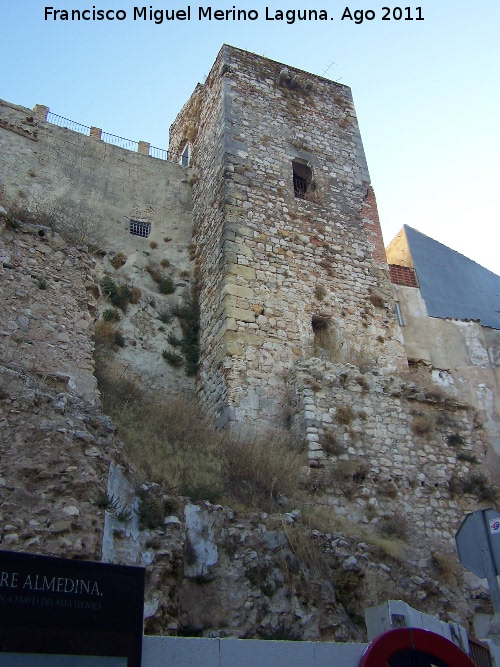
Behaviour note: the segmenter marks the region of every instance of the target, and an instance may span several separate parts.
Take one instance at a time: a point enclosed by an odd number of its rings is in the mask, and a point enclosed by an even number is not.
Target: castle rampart
[[[191,201],[187,170],[174,162],[152,158],[141,151],[133,152],[100,140],[101,131],[92,127],[90,136],[47,122],[48,107],[39,104],[32,110],[0,101],[0,148],[2,152],[2,167],[0,175],[0,186],[4,198],[18,207],[26,207],[33,211],[49,217],[64,210],[83,221],[91,219],[94,238],[87,239],[93,246],[103,244],[106,250],[132,252],[139,242],[138,237],[130,238],[130,219],[151,223],[151,230],[147,242],[160,242],[171,227],[181,223],[187,230],[186,245],[191,233]],[[75,128],[86,127],[75,123]]]

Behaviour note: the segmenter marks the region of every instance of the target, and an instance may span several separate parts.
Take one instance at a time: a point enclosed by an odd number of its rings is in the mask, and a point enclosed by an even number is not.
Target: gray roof
[[[433,317],[479,320],[483,326],[500,329],[500,277],[466,257],[410,227],[405,224],[404,228],[414,267],[419,281],[421,294],[426,304],[428,314]]]

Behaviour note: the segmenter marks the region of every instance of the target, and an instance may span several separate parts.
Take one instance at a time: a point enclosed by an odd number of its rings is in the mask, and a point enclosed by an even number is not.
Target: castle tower
[[[195,256],[199,286],[201,321],[199,388],[203,405],[221,428],[232,419],[278,424],[286,415],[286,377],[296,358],[329,355],[333,361],[370,364],[382,371],[393,371],[406,367],[406,358],[396,318],[380,226],[351,95],[348,87],[229,46],[223,46],[205,83],[197,87],[171,127],[170,150],[190,162],[192,172]]]

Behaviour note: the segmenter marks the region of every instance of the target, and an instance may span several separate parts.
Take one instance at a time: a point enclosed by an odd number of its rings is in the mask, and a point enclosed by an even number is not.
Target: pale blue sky
[[[87,125],[95,125],[111,133],[164,148],[168,146],[168,127],[198,81],[202,82],[223,42],[320,75],[334,61],[326,76],[351,86],[378,205],[386,244],[406,223],[500,274],[498,180],[500,101],[499,73],[500,63],[500,2],[496,0],[420,0],[410,6],[413,17],[420,5],[424,21],[382,21],[382,7],[399,5],[363,0],[350,4],[336,0],[269,1],[270,15],[278,9],[325,9],[333,20],[294,23],[265,20],[265,1],[214,2],[212,9],[237,7],[258,10],[259,20],[243,22],[198,21],[198,8],[210,3],[191,3],[192,21],[157,24],[132,19],[134,3],[129,0],[17,0],[1,0],[0,17],[3,63],[0,78],[0,98],[29,107],[44,103],[55,113]],[[123,9],[128,13],[126,21],[78,22],[44,20],[44,7],[89,9]],[[376,19],[361,24],[339,19],[345,8],[376,11]],[[158,9],[185,8],[189,2],[167,0],[144,5]]]

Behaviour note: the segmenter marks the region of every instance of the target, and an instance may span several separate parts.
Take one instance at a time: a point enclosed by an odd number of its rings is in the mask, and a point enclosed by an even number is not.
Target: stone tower
[[[326,355],[338,362],[370,365],[383,373],[405,367],[406,358],[395,313],[380,225],[349,87],[226,45],[221,50],[204,85],[199,84],[171,127],[169,150],[188,160],[192,171],[194,227],[193,250],[197,264],[201,318],[199,387],[202,403],[221,428],[233,420],[276,424],[286,418],[286,377],[296,359]]]

